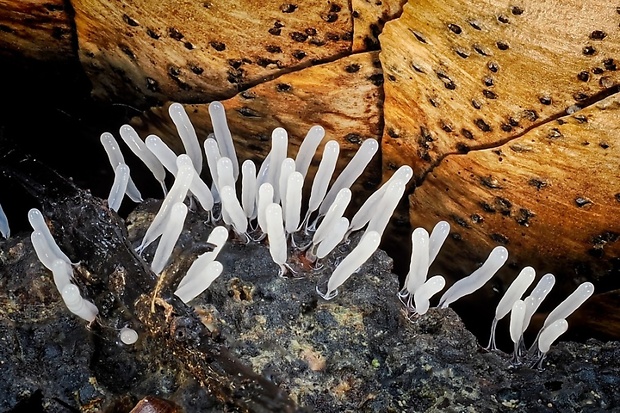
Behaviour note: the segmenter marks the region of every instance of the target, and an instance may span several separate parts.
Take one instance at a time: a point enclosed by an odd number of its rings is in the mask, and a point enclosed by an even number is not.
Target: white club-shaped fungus
[[[120,164],[125,164],[125,161],[119,146],[113,135],[108,132],[104,132],[100,137],[100,141],[105,150],[112,168],[115,169]],[[142,201],[142,197],[138,189],[130,176],[127,188],[127,194],[131,200],[138,203]]]
[[[155,253],[151,267],[152,271],[159,275],[168,262],[169,258],[182,230],[187,213],[187,207],[183,202],[178,202],[172,206],[172,207]]]
[[[274,202],[280,202],[279,180],[282,162],[287,158],[288,134],[286,130],[280,127],[273,129],[272,136],[272,146],[269,154],[268,155],[268,160],[266,159],[261,166],[258,176],[258,180],[259,184],[266,183],[270,183],[274,189]],[[264,174],[260,173],[266,163],[268,168]]]
[[[418,288],[424,284],[427,277],[429,265],[429,233],[423,228],[416,228],[412,233],[412,253],[410,263],[409,271],[406,277],[405,284],[407,290],[410,295],[414,295]]]
[[[164,143],[162,139],[156,135],[148,135],[145,141],[145,145],[158,160],[162,164],[165,169],[169,171],[176,177],[177,171],[177,163],[176,165],[177,156],[168,145]]]
[[[202,153],[196,133],[192,123],[187,114],[182,104],[174,103],[170,105],[168,110],[170,117],[175,125],[180,138],[187,154],[191,159],[195,170],[198,175],[201,173],[203,164]]]
[[[125,143],[130,149],[147,167],[151,172],[155,178],[160,183],[165,197],[167,191],[165,181],[166,174],[163,165],[140,138],[134,128],[127,124],[122,126],[119,131],[121,137]]]
[[[71,284],[71,280],[73,273],[71,265],[61,259],[57,259],[53,261],[51,266],[51,270],[53,274],[53,279],[56,286],[59,292],[62,292],[67,285]]]
[[[282,207],[284,217],[286,217],[286,194],[288,182],[288,178],[295,170],[295,161],[291,158],[287,158],[282,161],[280,171],[280,175],[277,183],[279,187],[280,198],[280,203]]]
[[[235,231],[238,235],[245,235],[247,232],[248,221],[243,209],[237,198],[234,188],[230,186],[223,186],[220,193],[222,204],[222,209],[227,213],[231,220],[231,222]]]
[[[510,326],[510,336],[512,341],[514,345],[513,356],[513,363],[519,363],[519,345],[522,337],[522,333],[523,319],[525,312],[525,305],[523,300],[517,299],[513,304],[511,309]]]
[[[581,306],[594,292],[594,285],[590,282],[585,282],[581,284],[563,301],[548,315],[543,324],[542,330],[561,319],[565,319]]]
[[[334,225],[340,220],[350,202],[352,194],[349,188],[342,188],[340,191],[321,222],[313,237],[312,244],[317,245],[324,240],[328,233],[332,230]]]
[[[446,239],[449,234],[450,230],[450,224],[446,221],[441,221],[436,224],[431,232],[429,239],[429,265],[433,263],[437,256]]]
[[[217,141],[213,138],[207,138],[203,144],[207,161],[208,168],[212,178],[213,186],[212,185],[213,198],[219,203],[219,197],[218,184],[219,180],[217,170],[217,166],[218,160],[222,157]]]
[[[207,240],[207,242],[216,246],[212,251],[208,251],[198,256],[190,266],[185,276],[181,280],[176,288],[179,289],[196,277],[200,277],[200,275],[207,265],[215,260],[228,238],[228,230],[223,226],[218,226],[213,229]]]
[[[391,182],[380,201],[374,214],[369,221],[366,231],[375,231],[382,235],[388,223],[398,204],[402,198],[405,190],[405,183],[400,180]]]
[[[78,287],[73,284],[67,284],[63,289],[61,293],[64,302],[67,307],[72,313],[89,322],[93,322],[98,314],[98,308],[92,303],[82,298],[80,293]]]
[[[257,213],[256,198],[257,200],[257,186],[256,167],[253,161],[247,160],[243,162],[241,170],[242,176],[242,206],[247,218],[252,219],[256,217]]]
[[[418,288],[416,290],[413,296],[414,300],[415,311],[418,315],[422,315],[426,313],[430,306],[430,299],[445,287],[445,281],[444,277],[440,275],[436,275],[427,280]]]
[[[286,187],[286,197],[284,201],[286,207],[284,211],[285,215],[285,227],[286,233],[291,234],[295,232],[299,226],[300,222],[303,183],[304,179],[302,174],[299,172],[293,172],[288,177],[288,181]]]
[[[380,234],[375,231],[365,232],[358,245],[344,258],[336,268],[328,280],[326,293],[322,293],[317,285],[317,293],[324,299],[329,300],[333,298],[338,294],[337,289],[359,268],[368,260],[377,249],[381,240]]]
[[[274,202],[273,195],[273,186],[268,183],[264,183],[259,187],[258,196],[258,200],[257,204],[258,212],[257,216],[258,224],[262,232],[266,234],[267,233],[267,229],[266,210],[269,205]]]
[[[127,345],[132,345],[136,343],[139,337],[137,332],[136,331],[132,329],[127,327],[123,327],[120,331],[119,336],[121,342]]]
[[[532,367],[537,367],[538,369],[542,369],[544,360],[552,344],[563,334],[568,330],[568,322],[564,319],[558,319],[542,330],[539,336],[538,343],[538,350],[540,354],[539,358]]]
[[[331,205],[339,191],[344,188],[350,188],[352,185],[362,173],[379,148],[378,142],[374,139],[366,139],[351,160],[340,174],[327,193],[319,209],[319,215],[324,215]]]
[[[182,286],[173,293],[182,300],[186,304],[203,292],[209,287],[216,278],[220,276],[223,270],[223,267],[221,263],[217,261],[212,261],[200,270],[200,272],[194,276]]]
[[[549,273],[543,276],[539,281],[534,289],[528,297],[524,300],[526,307],[525,316],[524,314],[523,333],[528,328],[531,318],[555,284],[555,279],[554,275]]]
[[[164,199],[160,208],[147,230],[141,244],[137,249],[139,253],[162,234],[166,222],[172,205],[184,201],[195,174],[191,159],[186,155],[179,155],[176,160],[178,171],[175,180],[170,190]]]
[[[306,175],[310,164],[318,147],[325,135],[325,131],[323,127],[319,125],[314,125],[309,130],[299,148],[295,161],[296,171],[301,173],[304,179]]]
[[[119,164],[116,168],[114,174],[114,178],[113,182],[108,198],[108,204],[109,208],[117,212],[118,212],[125,194],[130,175],[129,167],[125,164]]]
[[[221,157],[217,162],[217,167],[218,185],[217,185],[220,190],[225,186],[235,187],[235,180],[233,172],[233,166],[232,162],[229,158],[225,157]]]
[[[310,198],[308,204],[308,210],[304,219],[304,223],[308,223],[309,218],[312,213],[318,209],[326,194],[329,184],[331,178],[335,169],[340,149],[338,142],[330,139],[325,145],[320,163],[312,184]]]
[[[228,157],[231,161],[233,166],[233,174],[235,181],[237,180],[239,173],[238,159],[236,153],[231,133],[229,129],[223,104],[217,101],[209,103],[209,112],[213,127],[215,137],[220,148],[222,156]]]
[[[321,243],[318,246],[316,253],[316,258],[321,259],[323,258],[328,254],[342,241],[347,231],[349,224],[349,220],[345,217],[341,217]]]
[[[504,246],[499,246],[494,248],[483,265],[470,275],[454,283],[441,297],[438,306],[442,308],[446,308],[455,301],[464,296],[472,293],[482,287],[488,281],[492,278],[492,277],[507,260],[508,256],[508,252]]]
[[[281,206],[275,203],[271,203],[266,209],[265,216],[267,224],[267,232],[269,243],[269,251],[274,262],[280,266],[280,275],[284,275],[287,271],[285,264],[287,260],[287,247],[286,238],[283,225],[282,211]]]
[[[521,297],[529,287],[535,278],[535,270],[531,267],[525,267],[522,270],[506,291],[497,306],[491,328],[490,339],[488,348],[495,350],[496,349],[495,334],[497,323],[511,311],[515,302],[520,301]],[[524,315],[525,313],[525,303],[523,307]],[[522,327],[522,319],[520,322]]]
[[[40,233],[35,236],[38,238],[42,237],[42,240],[37,240],[37,245],[41,247],[41,253],[52,258],[47,261],[49,265],[39,257],[40,261],[49,269],[51,269],[51,264],[54,259],[61,259],[71,265],[71,262],[67,255],[60,249],[53,237],[49,229],[41,212],[38,209],[34,208],[29,210],[28,217],[29,222],[34,231]],[[37,255],[39,255],[39,251],[37,250]]]
[[[10,229],[7,216],[6,215],[1,205],[0,206],[0,233],[5,239],[10,237]]]

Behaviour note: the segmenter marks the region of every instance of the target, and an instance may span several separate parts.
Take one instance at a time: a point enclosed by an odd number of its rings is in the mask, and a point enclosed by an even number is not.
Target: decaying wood
[[[518,271],[526,265],[532,265],[540,274],[551,270],[559,278],[553,291],[561,296],[569,295],[578,283],[587,280],[603,285],[618,276],[615,264],[620,257],[620,177],[617,170],[620,163],[620,94],[615,94],[574,114],[563,117],[527,132],[522,136],[495,148],[448,156],[428,176],[410,197],[412,225],[428,227],[439,220],[448,220],[452,227],[452,236],[441,251],[451,259],[444,262],[444,273],[453,274],[462,271],[458,266],[476,259],[482,261],[495,245],[504,244],[510,252],[509,264]]]
[[[203,102],[232,96],[241,88],[287,71],[310,65],[313,61],[333,59],[351,50],[352,28],[350,10],[345,2],[306,1],[298,3],[247,0],[232,2],[156,2],[145,0],[125,3],[122,8],[116,3],[88,0],[73,1],[79,44],[79,53],[85,69],[93,83],[95,95],[101,98],[121,99],[134,104],[157,101]]]
[[[619,15],[615,1],[566,2],[557,0],[541,2],[537,1],[474,0],[465,2],[460,0],[436,1],[427,0],[407,4],[401,17],[387,23],[380,39],[382,48],[381,59],[385,75],[385,130],[383,144],[384,163],[409,164],[414,167],[418,180],[448,153],[459,153],[500,144],[527,130],[594,100],[620,82],[620,72],[616,71],[620,54]]]
[[[353,20],[353,40],[352,51],[356,52],[379,49],[379,43],[378,36],[383,29],[385,22],[398,17],[402,11],[402,7],[408,1],[404,0],[387,0],[383,1],[369,0],[352,0],[351,4]]]
[[[75,59],[77,55],[73,47],[75,39],[71,20],[66,8],[66,2],[61,0],[26,0],[20,1],[0,0],[0,56],[5,58],[22,59],[44,62],[63,62]]]
[[[284,127],[289,133],[289,156],[294,157],[302,140],[313,125],[321,125],[327,131],[323,143],[334,138],[341,144],[340,167],[346,164],[363,140],[370,138],[381,139],[381,87],[383,79],[376,51],[349,56],[330,63],[314,66],[299,72],[290,73],[268,82],[262,83],[239,94],[224,102],[229,126],[235,140],[240,159],[252,159],[259,165],[270,149],[271,143],[271,132],[277,127]],[[180,154],[183,150],[175,128],[169,118],[167,105],[153,108],[132,122],[139,130],[143,137],[152,132],[165,140]],[[200,139],[204,140],[212,130],[207,104],[185,105],[185,107]],[[367,179],[378,179],[381,160],[377,156],[373,165]],[[317,151],[317,163],[322,153],[322,145]]]

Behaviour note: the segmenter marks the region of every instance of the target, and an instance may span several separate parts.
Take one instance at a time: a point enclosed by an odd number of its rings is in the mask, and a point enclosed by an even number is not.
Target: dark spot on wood
[[[314,28],[308,28],[303,31],[309,36],[315,36],[317,34],[317,30]]]
[[[592,243],[595,248],[602,248],[605,244],[617,242],[620,238],[620,234],[613,231],[606,231],[602,233],[597,235],[592,238]]]
[[[259,118],[260,114],[256,111],[248,107],[245,107],[245,106],[238,109],[237,110],[238,113],[243,116],[247,118]]]
[[[599,146],[603,149],[608,149],[609,147],[610,146],[606,143],[604,142],[600,142],[602,143],[599,143]]]
[[[496,211],[495,207],[488,203],[483,201],[482,200],[479,204],[480,206],[485,212],[490,213],[495,213]]]
[[[469,152],[470,150],[470,146],[462,142],[457,142],[456,147],[456,148],[460,154],[461,153],[465,154]]]
[[[124,22],[130,26],[134,27],[138,27],[139,25],[139,23],[135,20],[127,15],[128,14],[123,14],[122,18]]]
[[[265,68],[271,65],[274,65],[279,68],[283,67],[283,65],[281,61],[276,59],[262,58],[258,58],[256,62],[258,65]]]
[[[547,96],[540,96],[539,99],[540,103],[544,105],[551,105],[552,103],[552,101],[551,97]]]
[[[147,89],[153,92],[157,92],[156,93],[160,91],[157,81],[149,77],[146,77],[146,85]]]
[[[275,45],[268,45],[266,46],[265,47],[266,51],[270,53],[281,53],[282,51],[282,50],[279,46]]]
[[[506,236],[502,234],[498,233],[492,233],[490,236],[491,239],[496,242],[501,244],[505,245],[509,244],[509,238]]]
[[[199,66],[195,65],[190,65],[190,70],[197,75],[201,75],[204,71],[204,69]]]
[[[223,51],[227,48],[226,47],[225,43],[217,41],[212,41],[209,43],[211,47],[217,51]]]
[[[12,28],[4,24],[0,24],[0,31],[11,34],[15,33],[15,30]]]
[[[335,42],[340,40],[340,36],[336,33],[335,33],[329,32],[331,33],[327,33],[325,36],[328,41],[332,41]]]
[[[505,24],[509,23],[509,21],[508,17],[502,14],[497,17],[498,21]]]
[[[511,9],[512,14],[515,15],[519,15],[523,14],[524,10],[521,7],[517,6],[513,6]]]
[[[298,31],[290,33],[290,35],[291,39],[297,42],[304,42],[306,41],[308,37],[306,34],[300,32],[296,32]]]
[[[504,51],[509,49],[509,44],[503,41],[498,41],[496,44],[496,45],[500,50]]]
[[[381,73],[377,73],[368,77],[368,81],[369,79],[371,83],[376,86],[381,86],[384,82],[383,74]]]
[[[470,217],[471,221],[475,224],[478,224],[484,222],[484,218],[480,215],[478,214],[472,214]]]
[[[276,86],[276,90],[279,92],[287,92],[291,91],[292,87],[290,84],[282,83],[278,83]]]
[[[492,130],[491,126],[482,119],[480,118],[479,118],[474,121],[474,122],[477,127],[482,131],[485,132],[489,132]]]
[[[298,6],[294,4],[290,4],[282,4],[280,7],[281,12],[286,13],[291,13],[297,10]]]
[[[292,55],[295,59],[300,60],[304,59],[306,57],[306,53],[304,51],[300,50],[297,50],[293,52]]]
[[[454,232],[450,234],[450,236],[453,240],[459,242],[457,241],[462,241],[462,237],[461,234]]]
[[[388,128],[388,136],[389,136],[394,139],[399,138],[399,134],[392,128]]]
[[[469,20],[471,21],[468,21],[469,25],[476,30],[481,31],[479,30],[483,30],[482,29],[478,21],[473,20]]]
[[[592,73],[595,74],[602,74],[604,71],[605,70],[599,67],[596,67],[592,69]]]
[[[490,87],[494,86],[494,82],[493,78],[486,76],[488,77],[484,77],[482,81],[485,86]]]
[[[510,201],[504,198],[500,197],[496,197],[495,200],[495,205],[502,215],[509,216],[511,212],[512,204]]]
[[[147,35],[153,39],[158,40],[160,37],[160,35],[152,29],[148,28],[146,31]]]
[[[170,37],[175,40],[179,41],[184,38],[184,35],[177,29],[173,27],[169,27],[168,30],[169,37]]]
[[[604,88],[611,88],[613,85],[614,87],[614,82],[610,77],[604,76],[599,79],[599,85]]]
[[[519,125],[519,123],[515,118],[511,117],[509,119],[509,124],[514,127],[520,126]]]
[[[345,135],[344,139],[353,144],[361,144],[362,142],[362,137],[358,134],[354,133],[350,133],[346,135]]]
[[[119,47],[121,51],[133,60],[136,56],[135,55],[129,47],[129,46],[123,44],[122,43]]]
[[[469,53],[465,50],[460,48],[456,48],[458,49],[455,49],[455,52],[459,57],[463,58],[467,58],[469,57]]]
[[[390,80],[392,82],[396,81],[396,77],[394,75],[390,74],[388,74],[388,80]]]
[[[590,79],[590,75],[588,71],[582,71],[577,74],[577,78],[581,81],[586,82]]]
[[[65,10],[65,9],[64,5],[51,3],[47,3],[42,6],[45,8],[45,9],[51,12],[60,12]]]
[[[596,30],[592,32],[591,33],[589,37],[591,38],[589,39],[596,40],[603,40],[607,35],[604,31],[598,30]]]
[[[618,202],[620,202],[620,193],[616,193],[614,196],[615,200]]]
[[[242,97],[249,100],[257,98],[257,96],[254,92],[247,90],[240,93],[241,97]]]
[[[484,186],[490,189],[502,189],[502,187],[497,179],[489,175],[490,176],[486,176],[480,177],[480,183]]]
[[[491,72],[496,73],[499,71],[499,66],[497,63],[493,62],[488,62],[487,65],[487,67]]]
[[[577,122],[581,124],[589,122],[586,116],[582,115],[576,115],[572,117],[577,121]]]
[[[440,123],[441,129],[445,131],[446,132],[450,133],[453,131],[453,127],[450,123],[446,122],[443,120],[441,120]]]
[[[432,106],[437,108],[438,106],[439,108],[439,102],[433,98],[428,98],[429,102]]]
[[[333,3],[332,3],[330,7],[330,12],[335,13],[337,13],[341,11],[341,6],[337,4]]]
[[[273,27],[268,30],[268,33],[275,36],[279,36],[281,33],[281,28],[279,27]]]
[[[474,108],[476,109],[480,109],[482,105],[478,100],[474,99],[472,99],[471,103]]]
[[[528,181],[528,185],[533,186],[538,190],[540,190],[543,188],[548,186],[548,183],[545,181],[538,178],[532,178]]]
[[[184,47],[189,50],[193,50],[194,49],[194,45],[191,42],[187,41],[185,42],[184,43]]]
[[[524,111],[523,112],[523,117],[532,122],[536,121],[538,119],[538,115],[536,111],[532,110],[526,110]]]
[[[462,30],[460,26],[456,24],[450,23],[448,26],[449,30],[456,34],[461,34],[462,32]]]
[[[574,200],[577,207],[581,208],[585,206],[593,204],[591,203],[593,202],[589,199],[585,197],[578,197]]]
[[[359,71],[360,69],[360,65],[356,63],[348,65],[345,67],[345,71],[348,73],[354,73]]]
[[[315,46],[322,46],[326,44],[326,41],[322,39],[316,38],[311,38],[309,41],[309,43]]]
[[[617,66],[614,60],[615,59],[609,58],[604,60],[603,59],[603,64],[606,70],[611,71],[615,71],[617,70]]]
[[[336,22],[338,20],[339,16],[337,13],[329,12],[329,13],[322,15],[321,16],[322,19],[327,22],[330,23]]]
[[[556,139],[563,138],[563,135],[560,130],[556,128],[552,128],[547,135],[547,138],[552,139]]]
[[[461,128],[461,134],[466,138],[472,140],[474,139],[472,132],[467,129],[463,128],[462,130]]]
[[[421,33],[411,30],[409,31],[414,35],[416,39],[422,43],[426,44],[427,42],[425,38]]]
[[[68,29],[61,27],[56,26],[52,28],[52,36],[53,38],[58,40],[62,40],[62,38],[70,33]]]
[[[464,228],[468,228],[467,229],[471,228],[467,221],[463,218],[456,215],[451,215],[452,220],[458,225]]]
[[[496,99],[497,97],[497,95],[493,92],[489,90],[484,89],[482,92],[485,97],[489,99]]]
[[[416,63],[412,63],[412,67],[416,72],[421,73],[425,73],[423,69],[417,64]]]
[[[486,49],[482,46],[478,44],[474,44],[472,47],[477,53],[483,56],[488,56],[492,53],[487,49]]]
[[[500,127],[502,131],[507,132],[511,132],[513,128],[512,126],[506,123],[501,123]]]
[[[589,45],[586,45],[582,50],[583,55],[590,56],[594,55],[596,54],[596,50],[593,46]]]
[[[350,30],[348,31],[347,31],[341,35],[341,39],[344,41],[352,41],[353,37],[353,32],[354,31]]]
[[[535,214],[531,211],[525,208],[520,208],[516,216],[515,215],[515,220],[518,224],[522,226],[529,227],[530,221],[531,218],[535,217]]]

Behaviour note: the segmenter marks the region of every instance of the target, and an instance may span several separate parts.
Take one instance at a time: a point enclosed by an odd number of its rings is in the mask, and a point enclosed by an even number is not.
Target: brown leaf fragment
[[[71,60],[77,56],[72,46],[75,39],[71,21],[64,0],[25,0],[21,1],[5,0],[0,0],[0,56],[7,58],[20,58],[31,59],[35,61],[54,62],[63,62]]]
[[[385,73],[385,109],[384,159],[397,165],[413,164],[418,180],[447,153],[461,153],[502,143],[554,117],[576,110],[598,99],[611,88],[619,83],[620,75],[617,69],[620,52],[620,16],[617,12],[617,1],[566,2],[562,1],[467,1],[451,0],[439,2],[425,0],[406,5],[400,18],[387,23],[380,39],[382,48],[381,59]]]
[[[526,265],[533,266],[539,275],[552,271],[558,278],[554,292],[565,298],[579,282],[589,280],[598,285],[613,278],[615,262],[620,258],[620,177],[618,170],[620,159],[620,94],[615,94],[589,107],[536,128],[514,140],[495,148],[448,156],[429,175],[410,197],[411,222],[414,227],[422,226],[429,229],[440,220],[450,221],[452,233],[440,255],[449,258],[443,262],[442,274],[458,274],[467,263],[482,262],[494,246],[505,245],[510,253],[508,266],[518,271]]]
[[[309,65],[313,62],[331,59],[349,51],[352,38],[352,27],[349,7],[339,1],[325,2],[315,0],[293,3],[277,1],[260,2],[249,0],[230,2],[156,2],[144,0],[118,3],[80,0],[73,3],[81,58],[85,69],[93,84],[94,93],[97,97],[126,101],[141,104],[173,100],[181,102],[205,102],[234,95],[239,89],[273,76]]]
[[[378,63],[377,51],[345,57],[331,63],[310,67],[298,72],[289,73],[271,81],[260,84],[224,101],[228,122],[240,160],[251,159],[258,165],[270,150],[272,130],[279,126],[285,128],[289,135],[289,157],[294,157],[302,140],[313,125],[322,125],[327,132],[322,144],[334,138],[341,144],[340,163],[341,168],[348,162],[363,141],[369,138],[380,140],[381,132],[381,96],[382,73]],[[143,137],[152,132],[165,140],[180,153],[182,147],[176,131],[167,113],[168,105],[146,111],[144,116],[133,121]],[[204,140],[212,130],[207,104],[185,105],[185,107],[200,139]],[[369,169],[371,175],[380,176],[380,160],[377,156]],[[320,145],[316,158],[317,165],[322,153]]]
[[[351,0],[353,23],[353,41],[352,52],[358,52],[368,50],[376,50],[380,48],[378,37],[387,21],[391,20],[397,17],[401,14],[403,6],[407,1],[405,0],[388,0],[384,1],[362,0]]]

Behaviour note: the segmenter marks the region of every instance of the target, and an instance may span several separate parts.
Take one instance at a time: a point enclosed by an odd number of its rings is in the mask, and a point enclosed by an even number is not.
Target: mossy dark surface
[[[317,296],[315,286],[326,280],[334,266],[356,243],[356,236],[349,245],[341,245],[320,270],[300,272],[293,278],[280,277],[265,245],[230,240],[218,256],[226,271],[192,305],[216,338],[245,364],[277,384],[302,408],[317,412],[369,412],[476,411],[565,412],[613,410],[620,407],[620,349],[617,342],[558,343],[552,347],[542,372],[525,366],[512,367],[510,354],[485,352],[452,310],[433,309],[411,322],[405,320],[397,297],[397,277],[390,272],[392,259],[380,251],[342,286],[337,297],[328,302]],[[237,411],[235,407],[220,404],[193,379],[161,338],[137,327],[141,339],[133,346],[123,345],[114,333],[89,326],[66,311],[52,282],[51,274],[38,263],[27,234],[18,234],[7,241],[0,241],[0,326],[1,332],[0,361],[5,379],[0,382],[0,411],[91,411],[128,412],[140,397],[155,395],[175,401],[187,412]],[[166,276],[183,273],[197,252],[191,246],[201,245],[211,231],[203,215],[191,213]],[[129,217],[130,240],[136,244],[158,203],[150,202]],[[497,334],[508,335],[502,328]]]

